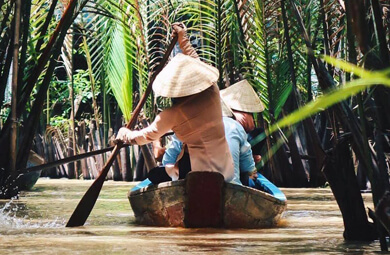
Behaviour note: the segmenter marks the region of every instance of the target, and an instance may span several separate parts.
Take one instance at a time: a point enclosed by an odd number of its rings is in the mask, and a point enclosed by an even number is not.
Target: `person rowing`
[[[118,133],[116,139],[126,143],[142,145],[158,139],[171,129],[183,143],[183,149],[181,154],[188,152],[191,158],[191,171],[207,171],[218,172],[222,174],[226,182],[230,182],[234,176],[234,165],[225,136],[222,119],[221,103],[217,83],[219,73],[217,69],[201,61],[191,45],[186,33],[186,29],[183,24],[175,23],[172,27],[178,38],[179,45],[183,54],[177,54],[160,73],[153,84],[153,91],[159,96],[172,98],[173,105],[159,113],[149,127],[136,131],[132,131],[126,128],[121,128]],[[149,179],[155,184],[159,183],[159,178],[153,178],[166,174],[174,180],[178,180],[179,172],[176,165],[163,169],[149,171]]]

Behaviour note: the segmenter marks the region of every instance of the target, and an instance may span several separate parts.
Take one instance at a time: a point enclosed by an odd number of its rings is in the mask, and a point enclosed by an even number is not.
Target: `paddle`
[[[31,172],[43,170],[65,164],[73,162],[96,155],[102,154],[106,152],[110,151],[114,149],[114,146],[110,146],[112,147],[109,147],[93,151],[83,153],[68,157],[64,158],[51,162],[27,168],[20,169],[19,168],[18,173],[23,174]],[[164,137],[169,136],[175,134],[172,132],[168,132],[161,137]],[[131,146],[128,144],[124,144],[124,147]]]
[[[77,161],[86,158],[96,155],[97,155],[110,151],[114,149],[114,146],[113,146],[105,148],[80,154],[79,154],[65,158],[57,160],[58,161],[49,162],[44,164],[38,165],[31,167],[18,170],[19,173],[28,173],[30,172],[44,170],[48,168],[56,167],[60,165]],[[130,145],[125,145],[128,146]]]
[[[99,174],[98,176],[82,198],[74,211],[67,224],[66,227],[70,227],[83,226],[95,204],[108,172],[112,164],[120,150],[124,145],[120,141],[114,148],[110,157]],[[166,63],[177,41],[177,36],[173,37],[173,38],[158,67],[152,76],[143,96],[137,105],[130,120],[126,126],[127,128],[132,129],[135,125],[138,116],[152,89],[152,85],[158,73],[162,70]]]

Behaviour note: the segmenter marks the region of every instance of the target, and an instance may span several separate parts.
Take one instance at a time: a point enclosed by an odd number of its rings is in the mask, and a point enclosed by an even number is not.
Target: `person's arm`
[[[162,160],[162,164],[165,166],[170,164],[174,165],[176,162],[178,157],[181,152],[182,148],[182,143],[174,134],[172,137],[172,140],[170,144],[166,150]]]
[[[135,144],[142,145],[146,144],[158,139],[167,132],[172,129],[174,121],[174,117],[169,109],[164,111],[157,115],[154,121],[149,126],[145,128],[140,130],[132,131],[126,127],[122,127],[119,131],[116,140],[119,140],[125,143]]]
[[[153,146],[153,154],[155,158],[158,162],[161,162],[166,149],[164,146],[162,146],[161,138],[152,142]]]
[[[252,151],[248,142],[245,141],[246,144],[242,146],[241,145],[240,156],[240,168],[241,172],[246,172],[251,173],[256,170],[255,165],[255,163],[252,155]]]
[[[190,56],[194,58],[199,58],[199,57],[195,50],[192,46],[190,41],[186,33],[187,29],[183,23],[173,23],[172,26],[173,32],[173,36],[177,35],[178,37],[178,42],[183,54]]]
[[[252,172],[256,171],[255,164],[252,154],[251,146],[247,140],[247,137],[245,132],[243,128],[241,128],[240,130],[239,128],[240,138],[240,171],[241,173],[245,172],[249,174],[249,176]]]
[[[255,162],[253,157],[252,152],[250,145],[245,138],[241,147],[240,154],[240,174],[241,178],[250,182],[252,180],[257,178],[257,170],[255,166]],[[244,183],[243,179],[242,182]],[[247,185],[251,186],[248,184],[247,184]]]

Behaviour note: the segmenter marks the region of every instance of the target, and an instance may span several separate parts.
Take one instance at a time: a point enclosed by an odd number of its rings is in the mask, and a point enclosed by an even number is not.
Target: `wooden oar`
[[[110,146],[112,147],[109,147],[93,151],[83,153],[68,157],[64,158],[52,162],[44,163],[46,164],[37,165],[32,167],[20,169],[18,171],[19,174],[23,174],[31,172],[43,170],[65,164],[70,163],[84,159],[93,156],[105,153],[106,152],[113,150],[115,146]],[[170,136],[174,134],[174,132],[169,132],[165,134],[162,137]],[[131,146],[128,144],[124,144],[124,147],[129,146]]]
[[[77,206],[69,220],[66,227],[70,227],[83,226],[95,204],[108,172],[112,164],[120,150],[123,146],[123,143],[118,143],[114,148],[110,157],[99,174],[99,175],[84,195]],[[177,41],[177,37],[174,37],[163,57],[157,69],[153,74],[143,96],[139,102],[129,122],[126,126],[127,128],[132,129],[135,125],[138,116],[152,89],[152,85],[155,79],[158,74],[164,67]]]
[[[110,151],[114,149],[114,146],[113,146],[105,148],[80,154],[79,154],[47,163],[31,167],[18,170],[18,173],[27,173],[35,171],[44,170],[48,168],[57,167],[57,166],[77,161],[86,158],[96,155],[102,154],[106,152]]]

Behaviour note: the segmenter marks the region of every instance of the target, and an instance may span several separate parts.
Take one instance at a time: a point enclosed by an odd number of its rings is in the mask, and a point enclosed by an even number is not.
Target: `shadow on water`
[[[91,214],[84,227],[64,228],[66,223],[80,199],[93,181],[59,180],[40,179],[32,191],[22,193],[19,200],[0,200],[0,254],[31,254],[31,252],[47,254],[151,254],[268,254],[374,254],[380,250],[379,243],[345,242],[342,235],[344,229],[340,212],[329,189],[283,189],[288,199],[288,207],[277,227],[264,229],[188,229],[139,226],[134,223],[134,216],[127,199],[127,192],[136,183],[114,182],[106,182]],[[365,206],[372,206],[371,194],[364,194]]]

